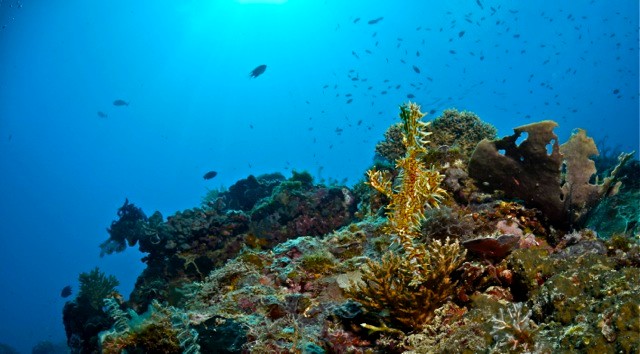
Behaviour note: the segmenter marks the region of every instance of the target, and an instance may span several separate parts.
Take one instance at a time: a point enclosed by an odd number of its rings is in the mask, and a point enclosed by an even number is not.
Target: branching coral
[[[493,329],[492,334],[496,343],[496,348],[502,350],[514,352],[518,352],[522,351],[527,352],[533,347],[534,341],[534,336],[537,330],[537,325],[530,319],[532,314],[531,310],[525,313],[523,307],[523,303],[513,303],[507,310],[505,315],[504,309],[500,307],[499,316],[492,319],[493,325]]]
[[[88,305],[94,309],[99,310],[102,306],[103,299],[115,292],[115,288],[119,285],[119,282],[113,274],[108,276],[102,272],[97,267],[88,273],[84,272],[79,275],[80,288],[77,300],[80,305]]]
[[[451,279],[451,273],[460,266],[464,258],[464,252],[458,242],[451,242],[447,239],[444,243],[438,240],[431,242],[428,247],[419,245],[424,256],[415,258],[411,258],[391,252],[385,254],[380,263],[369,259],[362,272],[362,281],[347,290],[347,295],[361,303],[368,309],[379,313],[388,312],[389,317],[394,324],[410,329],[420,328],[431,319],[435,310],[439,307],[454,293],[456,283]]]

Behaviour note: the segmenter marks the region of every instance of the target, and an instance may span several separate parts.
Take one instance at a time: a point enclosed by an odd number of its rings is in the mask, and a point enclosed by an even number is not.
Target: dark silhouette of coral
[[[101,251],[101,256],[114,253],[121,252],[126,248],[127,244],[131,247],[135,245],[140,239],[144,238],[145,234],[145,226],[147,221],[147,217],[142,210],[131,203],[126,198],[124,205],[118,209],[117,215],[119,219],[112,222],[111,226],[107,230],[111,237],[100,245]]]
[[[73,352],[82,353],[93,353],[99,351],[98,334],[102,331],[109,329],[113,324],[113,320],[102,310],[103,299],[114,294],[115,288],[119,283],[114,276],[108,276],[96,268],[88,273],[81,273],[79,277],[80,285],[80,289],[77,298],[71,301],[66,302],[63,311],[63,318],[67,339],[67,343]]]

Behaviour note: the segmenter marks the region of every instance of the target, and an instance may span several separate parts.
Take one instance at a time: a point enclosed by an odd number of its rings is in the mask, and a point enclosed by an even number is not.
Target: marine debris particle
[[[256,78],[261,75],[266,71],[267,66],[264,64],[258,66],[251,71],[249,75],[250,78]]]
[[[368,22],[369,25],[375,24],[381,21],[382,19],[383,21],[383,17],[378,17],[378,18],[370,20]]]
[[[206,173],[205,173],[203,177],[205,180],[209,180],[212,179],[217,176],[217,172],[215,171],[210,171]]]
[[[121,99],[117,99],[113,101],[113,105],[116,106],[128,106],[129,104],[129,102],[127,102]]]

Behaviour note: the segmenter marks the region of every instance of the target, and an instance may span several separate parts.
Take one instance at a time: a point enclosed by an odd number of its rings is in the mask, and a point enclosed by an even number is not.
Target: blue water
[[[389,125],[397,121],[398,105],[408,100],[408,94],[435,118],[446,107],[472,111],[507,135],[517,126],[551,118],[560,124],[556,132],[564,142],[574,128],[585,128],[596,140],[625,151],[638,150],[638,2],[633,0],[551,1],[400,1],[288,0],[274,5],[227,0],[138,1],[30,1],[0,0],[0,317],[0,341],[28,354],[38,341],[65,341],[60,290],[69,283],[77,292],[77,275],[97,266],[121,280],[120,292],[128,294],[143,267],[137,250],[100,258],[98,245],[109,237],[106,231],[126,197],[149,214],[158,209],[165,215],[198,205],[208,188],[226,187],[250,174],[307,170],[319,179],[356,182],[373,160],[374,147]],[[248,73],[260,64],[268,65],[265,74],[250,80]],[[211,169],[219,174],[207,182],[201,176]],[[113,106],[116,98],[128,102],[129,106]]]

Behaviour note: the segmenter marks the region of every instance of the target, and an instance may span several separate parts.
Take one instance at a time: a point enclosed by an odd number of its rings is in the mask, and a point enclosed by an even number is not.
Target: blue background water
[[[198,205],[208,188],[226,187],[249,174],[306,169],[320,178],[357,181],[372,161],[375,144],[397,117],[397,108],[411,93],[433,119],[445,108],[468,109],[499,128],[500,135],[510,134],[513,127],[545,119],[556,119],[561,142],[577,127],[586,128],[591,136],[627,151],[638,149],[638,4],[636,0],[536,1],[476,1],[328,1],[292,0],[279,4],[258,4],[227,0],[141,1],[0,1],[0,285],[0,341],[26,352],[40,340],[63,341],[61,288],[70,283],[77,291],[77,275],[96,266],[120,279],[122,293],[128,294],[143,266],[135,249],[100,259],[98,245],[108,237],[106,231],[126,197],[150,214],[155,210],[168,214]],[[269,65],[264,75],[249,80],[248,73],[259,64]],[[201,175],[212,169],[219,173],[215,179],[205,182]],[[123,108],[111,105],[116,98],[131,103]],[[380,17],[384,19],[371,25],[366,22]]]

